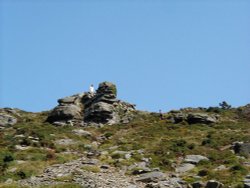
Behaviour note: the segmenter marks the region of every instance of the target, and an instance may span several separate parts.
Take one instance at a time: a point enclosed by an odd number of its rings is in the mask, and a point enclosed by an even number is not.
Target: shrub
[[[248,170],[243,166],[239,164],[237,164],[235,165],[230,168],[230,171],[234,172],[232,173],[237,173],[237,172],[243,175],[247,174],[248,172]]]
[[[222,109],[221,111],[221,108],[217,107],[210,107],[205,111],[210,112],[217,113],[221,113]]]
[[[226,101],[222,101],[224,102],[219,103],[219,106],[222,107],[220,108],[224,110],[229,109],[231,108],[231,104],[230,106]]]
[[[6,163],[10,162],[14,160],[13,156],[9,154],[8,153],[5,157],[4,155],[3,162]]]
[[[25,179],[27,176],[25,172],[23,171],[19,171],[16,173],[21,179]]]
[[[198,176],[203,176],[201,177],[206,176],[207,176],[209,172],[207,169],[202,169],[204,170],[200,170],[198,173]]]

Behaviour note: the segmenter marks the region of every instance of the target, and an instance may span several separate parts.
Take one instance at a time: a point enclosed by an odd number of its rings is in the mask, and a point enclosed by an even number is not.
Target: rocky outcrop
[[[176,123],[187,122],[189,124],[210,124],[217,123],[219,119],[219,116],[217,115],[199,112],[188,112],[176,111],[172,111],[171,113],[170,111],[170,116],[169,118],[173,121],[171,122]]]
[[[15,109],[7,108],[2,108],[4,109],[0,109],[0,128],[5,128],[3,127],[11,126],[17,123],[17,119],[16,116],[20,117],[18,116],[20,116],[16,110]]]
[[[80,94],[75,95],[58,100],[59,105],[52,110],[47,119],[48,122],[58,125],[63,125],[68,124],[75,125],[73,124],[84,125],[95,125],[110,124],[110,125],[118,123],[128,123],[133,117],[133,113],[135,110],[135,106],[131,104],[121,101],[117,99],[117,90],[116,86],[112,83],[108,82],[100,83],[96,93],[91,93],[87,92]]]
[[[204,113],[191,113],[189,114],[188,114],[187,118],[187,122],[190,124],[194,124],[198,123],[205,124],[209,124],[216,123],[217,121],[217,120],[216,116],[209,115]]]
[[[0,114],[0,126],[6,127],[4,126],[15,125],[13,124],[17,123],[17,119],[15,117],[5,114]]]

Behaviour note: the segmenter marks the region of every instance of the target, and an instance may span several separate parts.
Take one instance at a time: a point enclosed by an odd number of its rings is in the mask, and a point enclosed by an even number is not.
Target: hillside
[[[52,110],[38,113],[27,112],[17,109],[4,108],[0,110],[0,187],[72,187],[139,188],[144,187],[153,188],[176,187],[205,187],[209,188],[224,187],[250,188],[250,105],[237,108],[232,108],[225,104],[219,107],[203,108],[186,108],[161,114],[136,110],[134,105],[116,99],[116,86],[110,83],[106,82],[100,84],[96,94],[92,96],[88,93],[73,96],[58,100],[59,105]]]

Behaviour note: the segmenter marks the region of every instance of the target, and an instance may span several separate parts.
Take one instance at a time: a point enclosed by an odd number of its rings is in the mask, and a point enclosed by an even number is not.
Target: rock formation
[[[0,109],[0,129],[8,126],[11,126],[17,123],[17,118],[15,117],[19,115],[18,114],[14,109],[8,108],[3,108],[5,109]]]
[[[133,117],[133,113],[135,110],[135,105],[124,102],[117,99],[117,90],[116,86],[112,83],[108,82],[104,82],[99,84],[99,86],[95,94],[87,92],[80,94],[75,95],[58,100],[59,105],[54,108],[49,115],[47,119],[48,122],[58,125],[74,124],[87,125],[93,124],[96,125],[108,124],[110,125],[118,123],[128,123]]]
[[[170,118],[172,122],[175,123],[187,122],[189,124],[210,124],[217,123],[219,119],[219,116],[216,114],[210,114],[202,112],[194,112],[176,111],[172,111],[171,110],[169,120]]]

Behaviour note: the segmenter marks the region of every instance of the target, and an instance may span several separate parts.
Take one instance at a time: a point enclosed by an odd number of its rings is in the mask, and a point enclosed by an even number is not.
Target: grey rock
[[[73,132],[73,133],[79,136],[87,137],[91,137],[93,135],[89,132],[81,129],[75,129],[71,131]]]
[[[113,106],[107,103],[101,102],[96,103],[92,104],[89,108],[85,109],[84,114],[84,121],[88,122],[103,123],[108,123],[110,119],[113,119],[113,110],[114,112]]]
[[[215,116],[210,115],[203,113],[189,113],[187,117],[187,120],[186,121],[190,124],[195,124],[199,123],[206,124],[210,124],[218,122],[217,117]]]
[[[195,165],[188,163],[184,163],[182,164],[178,167],[176,168],[176,172],[179,173],[184,173],[193,169],[194,167],[195,169]]]
[[[17,123],[17,119],[16,118],[12,116],[7,114],[1,113],[0,116],[0,126],[4,126],[3,127],[7,126],[11,126]]]
[[[219,166],[213,170],[217,171],[226,170],[227,168],[225,165],[221,165]]]
[[[125,151],[121,151],[117,150],[113,152],[112,151],[111,156],[119,157],[118,156],[121,158],[126,158],[124,157],[128,154],[130,154],[130,152]]]
[[[69,96],[71,97],[67,97],[60,99],[58,99],[58,103],[61,104],[66,104],[64,103],[68,104],[66,103],[73,104],[75,102],[76,98],[75,96]]]
[[[108,82],[104,82],[99,84],[99,86],[95,94],[92,94],[88,92],[67,97],[58,100],[59,105],[52,110],[49,115],[47,119],[48,122],[56,125],[60,125],[59,121],[65,124],[62,125],[94,126],[101,127],[106,124],[111,125],[119,123],[127,123],[131,121],[134,117],[133,113],[135,110],[135,105],[130,104],[116,99],[117,93],[116,85],[112,83]]]
[[[136,181],[146,182],[150,182],[164,180],[166,177],[164,173],[160,172],[150,172],[148,173],[142,174],[138,179],[137,177]]]
[[[205,188],[221,188],[225,186],[221,183],[215,180],[209,180],[206,185]]]
[[[57,144],[66,146],[76,144],[77,142],[71,139],[59,139],[61,140],[56,140],[55,143]]]
[[[138,188],[136,185],[132,184],[131,184],[126,187],[128,188]]]
[[[206,157],[201,155],[187,155],[184,160],[184,162],[189,163],[196,164],[200,162],[202,160],[206,160],[206,161],[210,160]]]
[[[187,117],[187,114],[180,112],[178,113],[173,113],[173,123],[179,123],[185,121]]]
[[[244,183],[244,188],[250,188],[250,183]]]
[[[101,84],[100,82],[97,92],[97,94],[104,94],[102,93],[107,94],[113,94],[115,98],[117,94],[117,90],[116,85],[110,82],[102,82]]]
[[[52,123],[58,121],[67,121],[73,119],[81,119],[81,108],[79,106],[72,104],[68,104],[70,105],[60,105],[54,108],[50,114],[47,119],[47,121]]]
[[[236,154],[246,155],[246,156],[250,155],[250,143],[235,142],[234,144],[233,142],[233,149]]]
[[[148,183],[146,186],[146,188],[183,188],[187,186],[183,186],[183,181],[179,178],[170,178],[170,179],[162,181]]]

